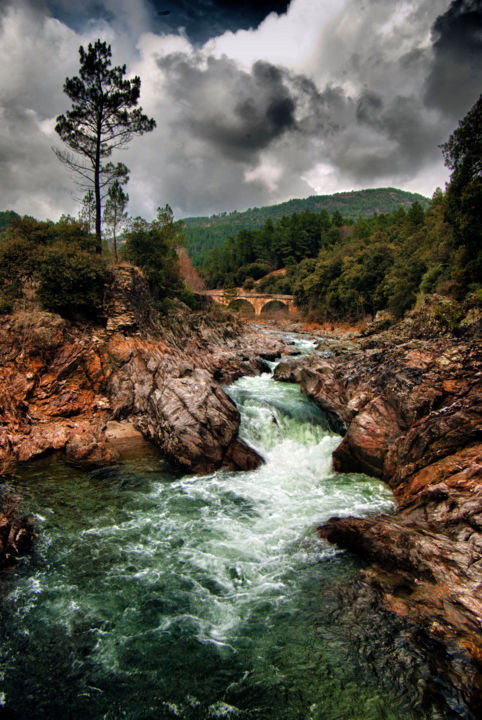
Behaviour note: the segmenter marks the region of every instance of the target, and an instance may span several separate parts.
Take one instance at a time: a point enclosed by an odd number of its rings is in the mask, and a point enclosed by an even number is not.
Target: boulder
[[[239,413],[234,403],[205,370],[195,369],[188,376],[175,378],[166,378],[164,382],[155,384],[146,400],[146,410],[135,418],[135,423],[137,428],[160,448],[165,456],[173,462],[195,473],[205,473],[210,472],[224,465],[234,469],[252,469],[261,464],[262,458],[237,437],[240,419]]]

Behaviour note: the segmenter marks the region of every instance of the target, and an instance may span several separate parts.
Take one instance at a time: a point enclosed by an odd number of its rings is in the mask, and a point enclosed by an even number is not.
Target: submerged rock
[[[4,491],[0,500],[0,568],[8,567],[15,564],[19,557],[30,550],[36,535],[34,529],[34,520],[29,516],[22,515],[17,511],[15,498]]]

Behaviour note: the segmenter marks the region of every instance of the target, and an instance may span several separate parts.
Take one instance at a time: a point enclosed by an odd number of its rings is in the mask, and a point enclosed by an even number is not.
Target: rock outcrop
[[[106,327],[74,325],[58,317],[39,312],[22,312],[0,319],[0,462],[29,460],[53,451],[63,451],[72,462],[95,466],[113,462],[117,455],[106,435],[106,424],[112,420],[127,420],[139,430],[173,462],[192,472],[209,472],[224,465],[231,468],[252,469],[262,461],[258,454],[238,438],[239,412],[219,384],[231,382],[242,374],[258,374],[266,369],[262,357],[275,357],[284,347],[279,341],[261,338],[236,321],[220,323],[203,314],[193,314],[175,304],[171,313],[157,321],[151,316],[147,285],[137,268],[122,265],[114,270],[105,303],[107,318]]]
[[[125,331],[130,332],[146,328],[151,321],[151,300],[148,288],[139,268],[128,264],[121,264],[111,269],[108,274],[104,296],[104,313],[106,318],[107,330],[111,332]]]
[[[333,426],[345,436],[333,455],[334,468],[340,471],[362,472],[382,478],[392,487],[398,506],[398,513],[365,519],[335,518],[318,530],[321,536],[364,557],[372,564],[366,573],[382,590],[387,606],[427,629],[435,637],[462,647],[482,664],[481,622],[482,611],[482,357],[480,339],[438,335],[429,339],[415,338],[412,333],[399,337],[392,332],[362,340],[353,352],[336,354],[332,347],[331,357],[292,359],[279,365],[275,375],[279,380],[299,382],[304,392],[327,412]]]

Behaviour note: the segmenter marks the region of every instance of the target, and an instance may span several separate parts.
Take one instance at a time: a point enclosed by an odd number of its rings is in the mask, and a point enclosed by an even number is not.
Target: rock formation
[[[481,342],[475,337],[436,336],[429,338],[418,337],[405,326],[361,341],[353,352],[327,353],[331,357],[288,360],[278,366],[275,375],[279,380],[300,382],[303,391],[326,411],[334,427],[345,434],[333,457],[335,470],[350,472],[362,472],[382,478],[392,487],[398,506],[397,514],[378,516],[366,519],[334,518],[318,530],[321,536],[364,557],[372,564],[365,574],[382,589],[387,606],[427,629],[433,636],[462,647],[478,662],[482,662],[481,624],[482,612],[482,422],[482,365]]]
[[[16,562],[17,558],[30,548],[35,536],[33,518],[19,514],[16,507],[16,499],[4,489],[0,494],[0,504],[2,508],[0,511],[0,569],[11,566]]]

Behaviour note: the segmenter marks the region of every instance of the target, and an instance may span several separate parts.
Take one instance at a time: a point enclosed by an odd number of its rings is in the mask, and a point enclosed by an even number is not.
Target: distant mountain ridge
[[[307,198],[293,199],[276,205],[251,208],[243,212],[233,211],[210,216],[184,218],[186,247],[188,253],[195,264],[200,261],[205,252],[216,246],[221,245],[230,236],[234,236],[242,229],[257,229],[263,226],[267,220],[278,221],[281,217],[304,211],[321,212],[324,208],[330,215],[338,211],[344,216],[355,219],[394,212],[400,207],[408,208],[414,202],[418,201],[425,210],[431,200],[420,194],[409,192],[394,188],[380,188],[336,193],[331,195],[314,195]]]

